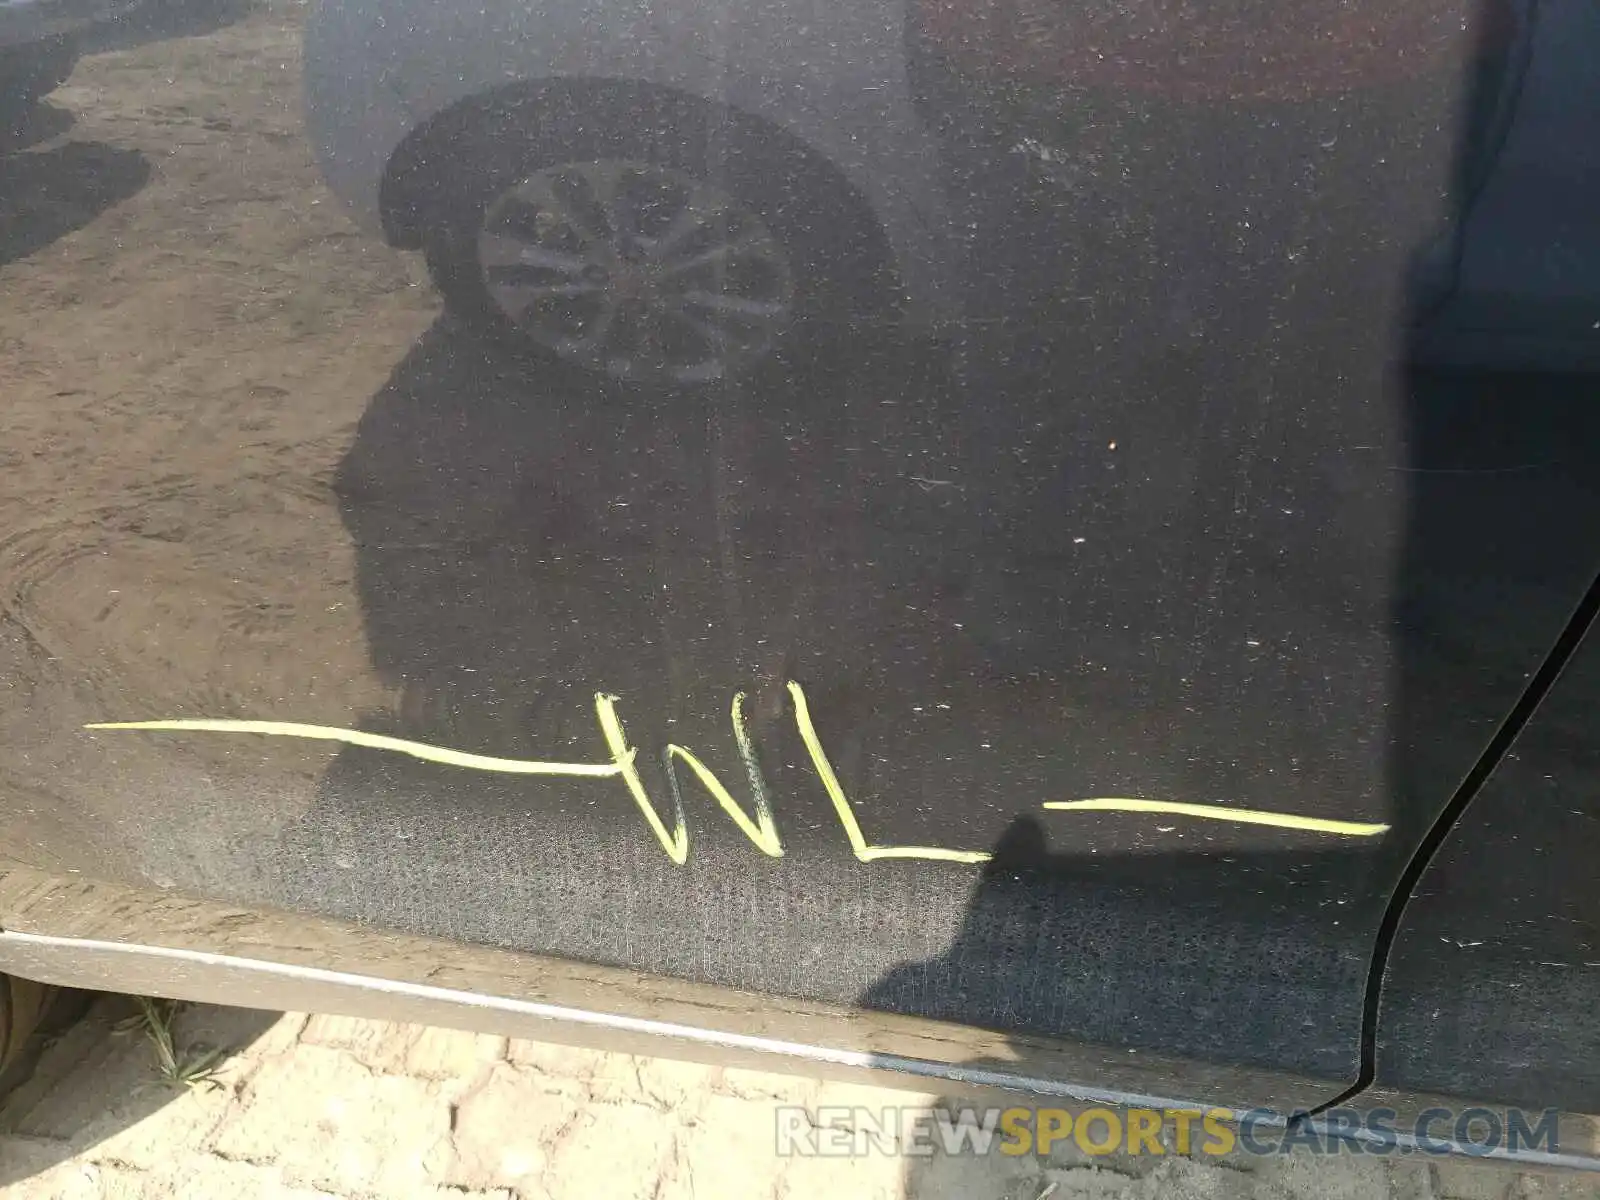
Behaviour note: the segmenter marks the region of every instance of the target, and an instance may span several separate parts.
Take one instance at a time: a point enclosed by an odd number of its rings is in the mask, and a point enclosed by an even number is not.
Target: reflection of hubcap
[[[487,290],[499,310],[535,343],[614,377],[694,383],[720,378],[763,355],[792,317],[793,289],[784,255],[764,223],[730,196],[706,184],[650,164],[608,161],[564,164],[534,173],[495,198],[486,210],[478,238],[478,257]]]

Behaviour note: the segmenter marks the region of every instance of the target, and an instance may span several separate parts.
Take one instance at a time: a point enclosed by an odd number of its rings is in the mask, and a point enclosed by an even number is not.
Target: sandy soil
[[[1600,1191],[1585,1177],[1521,1175],[1472,1163],[1304,1157],[1198,1159],[1175,1154],[1090,1157],[1071,1147],[1048,1155],[908,1157],[882,1151],[847,1157],[779,1157],[775,1152],[778,1112],[797,1106],[814,1115],[835,1104],[925,1112],[936,1096],[603,1053],[394,1023],[195,1006],[181,1012],[173,1028],[178,1059],[186,1063],[205,1046],[227,1049],[214,1075],[188,1088],[163,1081],[152,1045],[141,1034],[113,1032],[131,1004],[109,997],[47,1050],[32,1080],[0,1107],[0,1196],[8,1200],[217,1200],[565,1200],[761,1200],[1350,1200],[1592,1200]]]
[[[149,695],[182,679],[236,695],[246,685],[262,697],[330,692],[329,703],[366,702],[358,614],[346,609],[350,563],[327,561],[326,546],[344,539],[307,523],[330,520],[326,480],[367,400],[436,312],[435,300],[412,261],[357,231],[321,185],[301,131],[297,9],[261,9],[206,37],[158,41],[89,57],[51,103],[75,119],[68,132],[8,164],[44,204],[106,205],[65,236],[4,268],[7,304],[0,314],[0,369],[8,383],[0,501],[6,533],[3,568],[19,618],[46,649],[67,648],[91,677]],[[350,648],[350,655],[307,677],[280,653],[293,640]],[[22,239],[20,227],[49,217],[9,205],[7,243]],[[108,593],[101,581],[133,578],[150,577],[138,596]],[[142,554],[139,564],[98,561],[98,552]],[[208,678],[208,664],[240,662],[225,680]],[[184,612],[142,609],[182,596]]]
[[[438,310],[419,264],[359,232],[321,184],[301,130],[299,4],[231,10],[222,2],[151,5],[126,27],[110,30],[23,136],[36,142],[0,160],[4,202],[0,207],[0,374],[6,395],[0,453],[0,604],[4,604],[0,672],[15,698],[0,718],[0,742],[36,747],[26,760],[0,766],[9,785],[46,797],[56,788],[91,801],[103,789],[53,730],[131,710],[239,712],[290,703],[309,720],[338,720],[381,704],[351,587],[353,559],[329,493],[329,478],[365,405]],[[85,839],[111,841],[117,807],[108,795],[100,807],[107,829],[84,828]],[[284,778],[315,778],[304,754],[284,755]],[[225,752],[212,763],[226,781]]]

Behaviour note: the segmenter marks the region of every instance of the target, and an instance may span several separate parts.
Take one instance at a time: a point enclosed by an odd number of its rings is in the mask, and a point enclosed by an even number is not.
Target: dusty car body
[[[138,183],[94,219],[118,229],[94,274],[76,256],[97,223],[7,257],[19,313],[65,304],[94,351],[92,372],[17,325],[11,487],[0,507],[0,969],[26,979],[256,1005],[391,1015],[667,1053],[1082,1099],[1311,1114],[1374,1103],[1414,1112],[1439,1098],[1568,1113],[1554,1162],[1596,1163],[1585,1113],[1600,1111],[1592,1013],[1595,613],[1600,604],[1600,410],[1593,370],[1600,306],[1593,7],[1424,0],[1402,5],[1094,6],[1073,17],[1030,3],[491,4],[481,8],[328,0],[305,20],[268,8],[210,69],[216,112],[161,99],[162,43],[141,47],[148,93],[111,100],[93,128],[167,147],[148,115],[245,144],[186,176],[202,139],[168,150],[180,217],[140,248]],[[272,84],[291,46],[304,46],[304,113]],[[325,181],[263,167],[291,142]],[[134,280],[166,259],[183,263],[139,304]],[[382,245],[425,252],[435,293]],[[84,186],[124,170],[101,155]]]

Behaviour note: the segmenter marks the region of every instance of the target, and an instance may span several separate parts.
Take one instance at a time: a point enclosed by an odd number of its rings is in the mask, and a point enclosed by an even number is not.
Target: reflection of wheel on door
[[[430,267],[450,306],[519,348],[561,359],[609,378],[650,385],[693,386],[740,375],[825,315],[847,317],[882,303],[860,284],[882,275],[871,263],[877,233],[862,237],[861,202],[813,164],[786,158],[784,139],[748,122],[709,120],[707,108],[686,98],[574,103],[558,97],[537,107],[490,111],[470,135],[455,143],[437,188],[427,243]]]
[[[476,241],[478,271],[496,312],[532,343],[613,377],[697,383],[729,376],[767,353],[792,318],[792,290],[786,255],[762,220],[734,197],[711,185],[648,163],[608,160],[566,163],[530,173],[493,199],[485,210]]]
[[[20,1058],[30,1036],[46,1012],[57,990],[49,986],[0,974],[0,1079],[4,1078],[6,1068]]]

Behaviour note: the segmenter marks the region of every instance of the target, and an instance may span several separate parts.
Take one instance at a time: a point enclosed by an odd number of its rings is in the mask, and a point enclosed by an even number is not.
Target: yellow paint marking
[[[787,686],[793,703],[796,723],[816,771],[833,805],[855,855],[859,861],[866,862],[889,858],[918,859],[963,863],[980,863],[988,861],[992,856],[989,852],[954,850],[934,847],[888,846],[869,845],[812,722],[806,697],[800,684],[790,681]]]
[[[611,762],[595,763],[525,760],[479,755],[375,733],[305,723],[249,720],[182,719],[92,723],[85,729],[239,733],[329,741],[404,754],[421,760],[487,772],[581,778],[621,778],[657,840],[675,864],[687,862],[690,842],[676,764],[682,761],[751,843],[772,858],[784,853],[769,794],[744,715],[745,693],[734,695],[730,714],[735,740],[751,786],[755,816],[747,812],[703,761],[686,747],[670,743],[664,751],[664,764],[673,795],[673,828],[669,828],[650,800],[616,708],[616,696],[595,694],[596,716],[611,755]],[[991,860],[990,852],[927,847],[869,844],[813,724],[806,695],[798,683],[787,683],[798,731],[856,858],[863,863],[886,859],[918,859],[958,863],[982,863]],[[1053,811],[1107,811],[1166,814],[1354,837],[1372,837],[1388,831],[1388,824],[1345,821],[1226,806],[1130,798],[1097,798],[1044,803],[1042,808]]]
[[[753,793],[756,818],[752,820],[716,776],[693,752],[682,746],[669,743],[664,753],[665,768],[678,811],[682,813],[682,799],[674,759],[682,759],[749,840],[769,857],[783,857],[783,851],[768,792],[744,716],[745,693],[739,692],[733,698],[730,717],[736,742]]]
[[[634,763],[635,752],[627,745],[625,733],[615,710],[617,697],[597,692],[595,699],[597,716],[609,748],[632,797],[663,848],[675,864],[682,865],[688,860],[689,836],[680,798],[675,797],[675,828],[670,833],[648,797],[641,777]]]
[[[95,723],[86,725],[85,729],[243,733],[331,741],[369,748],[397,752],[422,760],[483,771],[515,774],[583,777],[607,777],[623,774],[626,768],[619,762],[597,764],[524,760],[479,755],[363,731],[291,722],[244,720],[173,719],[167,720]]]
[[[1096,798],[1070,801],[1045,802],[1042,807],[1047,810],[1110,811],[1161,813],[1240,823],[1265,825],[1282,828],[1357,837],[1370,837],[1384,833],[1391,827],[1386,824],[1335,820],[1260,810],[1231,808],[1227,806],[1128,798]]]

